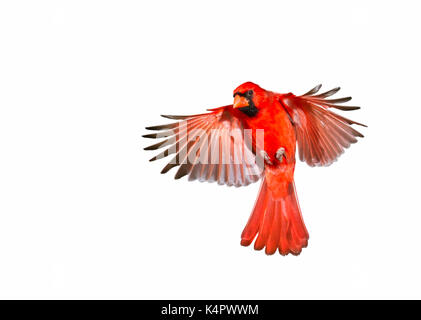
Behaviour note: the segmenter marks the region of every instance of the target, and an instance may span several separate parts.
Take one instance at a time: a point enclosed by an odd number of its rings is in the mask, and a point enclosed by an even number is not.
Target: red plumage
[[[266,254],[273,254],[277,249],[282,256],[291,253],[297,255],[307,245],[309,236],[302,217],[295,190],[294,177],[296,145],[298,145],[299,158],[311,166],[326,166],[336,160],[350,144],[355,143],[363,135],[351,127],[352,124],[363,125],[338,115],[328,109],[353,110],[360,108],[337,105],[351,99],[350,97],[338,99],[325,99],[337,92],[339,87],[317,95],[321,85],[317,86],[302,96],[296,96],[291,93],[281,94],[265,90],[253,83],[246,82],[234,90],[234,104],[209,110],[209,113],[187,116],[162,116],[171,119],[182,121],[165,125],[148,127],[149,130],[158,130],[158,133],[143,135],[148,138],[165,138],[165,140],[144,149],[153,150],[167,146],[170,147],[150,160],[162,158],[174,153],[174,157],[163,169],[162,174],[179,165],[175,176],[176,180],[188,174],[189,180],[212,181],[227,185],[245,186],[262,178],[262,185],[252,213],[241,236],[241,244],[248,247],[256,237],[254,246],[257,251],[265,248]]]

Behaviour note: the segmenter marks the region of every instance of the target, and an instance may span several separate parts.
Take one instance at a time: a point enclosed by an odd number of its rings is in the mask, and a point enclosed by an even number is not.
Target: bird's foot
[[[278,149],[275,156],[282,164],[283,158],[285,158],[285,148],[282,147]]]
[[[263,158],[267,164],[271,165],[273,164],[272,161],[271,161],[269,156],[266,151],[262,150],[261,149],[260,153]]]

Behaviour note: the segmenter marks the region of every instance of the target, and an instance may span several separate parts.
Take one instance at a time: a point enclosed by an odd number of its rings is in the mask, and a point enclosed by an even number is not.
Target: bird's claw
[[[271,161],[269,156],[266,151],[262,150],[261,151],[260,153],[261,155],[265,161],[266,163],[271,165],[273,164],[272,161]]]
[[[282,147],[278,149],[275,156],[282,164],[283,159],[285,156],[285,148]]]

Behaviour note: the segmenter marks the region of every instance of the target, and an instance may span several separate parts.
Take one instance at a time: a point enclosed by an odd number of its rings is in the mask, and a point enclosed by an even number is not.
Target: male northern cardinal
[[[325,99],[338,91],[340,87],[316,95],[322,85],[317,86],[305,94],[298,97],[292,93],[282,94],[268,91],[251,82],[247,82],[234,89],[234,105],[210,109],[208,113],[188,116],[175,116],[163,115],[163,117],[181,121],[169,124],[149,127],[145,129],[161,131],[157,133],[144,135],[147,138],[167,138],[161,142],[145,148],[145,150],[153,150],[167,146],[171,147],[149,160],[151,161],[176,153],[175,157],[165,166],[161,173],[165,173],[174,167],[180,166],[175,176],[176,180],[188,174],[190,180],[213,181],[230,186],[245,186],[263,177],[258,197],[251,215],[241,235],[241,245],[249,246],[257,235],[254,247],[257,251],[265,248],[266,254],[273,254],[278,249],[280,254],[285,255],[289,253],[297,255],[307,246],[309,235],[305,226],[297,198],[294,181],[295,156],[297,142],[300,160],[311,166],[327,166],[337,159],[350,144],[357,142],[356,137],[364,136],[350,126],[354,124],[364,126],[328,110],[332,108],[349,111],[360,107],[342,106],[336,104],[351,100],[351,97],[336,99]]]

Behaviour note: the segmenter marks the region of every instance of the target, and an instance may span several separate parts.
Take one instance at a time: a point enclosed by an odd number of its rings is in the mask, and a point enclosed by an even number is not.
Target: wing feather
[[[315,95],[319,90],[321,86],[320,84],[302,96],[296,96],[292,94],[280,95],[280,100],[283,105],[290,116],[295,127],[298,147],[299,157],[301,161],[305,161],[309,166],[325,166],[329,165],[333,162],[352,144],[357,142],[357,138],[363,138],[362,134],[350,126],[355,124],[361,126],[365,125],[343,117],[329,110],[331,108],[347,111],[356,110],[360,107],[336,105],[351,100],[351,97],[340,98],[336,99],[324,99],[338,92],[341,89],[338,87],[317,95]]]
[[[175,179],[179,179],[184,176],[188,176],[188,180],[195,180],[213,182],[230,186],[245,186],[260,179],[262,171],[257,163],[255,155],[245,142],[242,121],[234,115],[234,109],[230,106],[213,109],[208,113],[186,116],[162,115],[166,118],[180,121],[170,124],[147,127],[146,129],[160,132],[144,135],[145,138],[166,138],[162,141],[145,148],[145,150],[155,150],[166,147],[168,148],[152,158],[150,162],[165,157],[171,154],[176,154],[166,165],[160,173],[165,173],[175,167],[179,167],[175,175]]]

